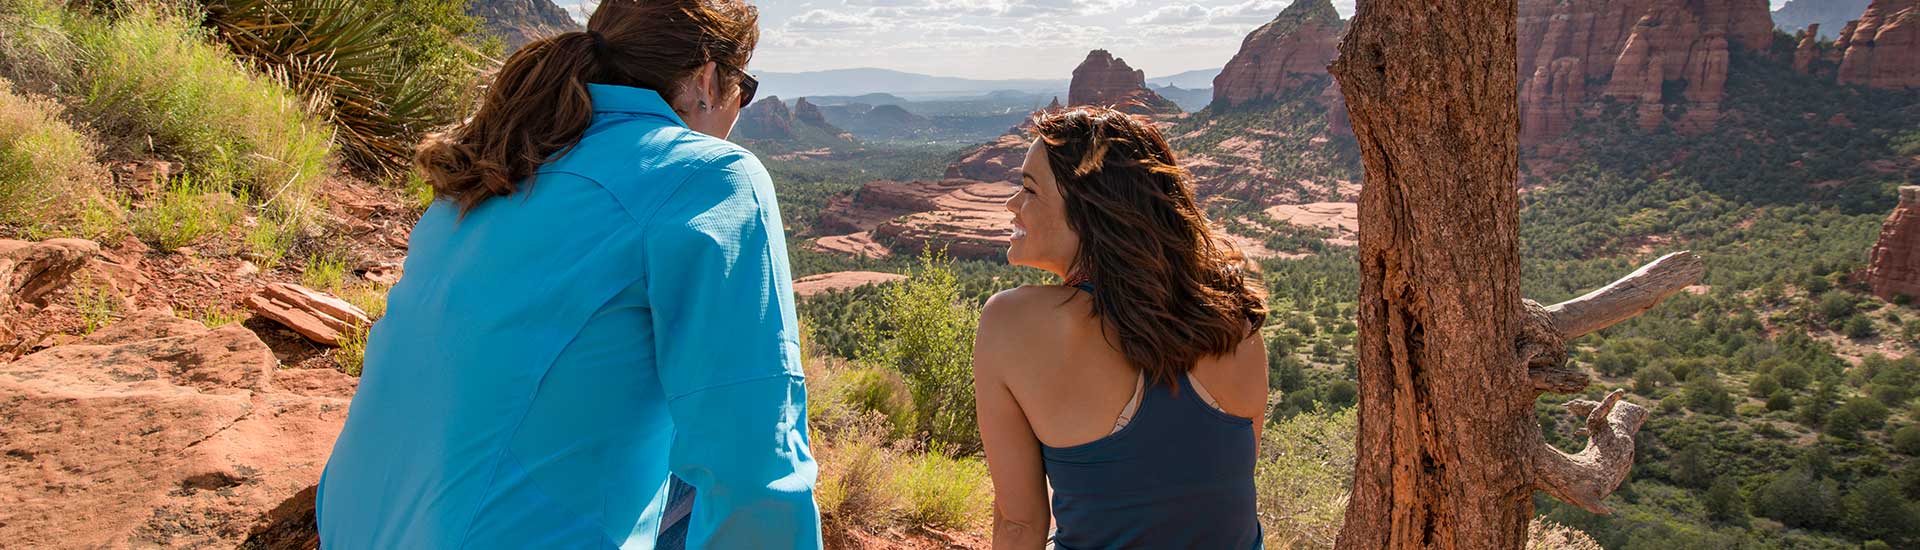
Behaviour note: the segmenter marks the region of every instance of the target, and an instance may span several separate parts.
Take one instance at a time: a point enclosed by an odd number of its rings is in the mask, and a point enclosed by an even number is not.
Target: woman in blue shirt
[[[404,278],[390,291],[388,314],[371,330],[360,388],[319,486],[317,511],[323,545],[329,548],[653,548],[668,501],[670,473],[697,489],[685,541],[690,548],[818,548],[820,541],[795,314],[782,225],[768,173],[751,153],[724,140],[756,84],[743,70],[758,39],[756,10],[740,0],[604,1],[592,15],[587,30],[531,43],[507,60],[472,120],[422,147],[417,158],[437,197],[412,233]]]

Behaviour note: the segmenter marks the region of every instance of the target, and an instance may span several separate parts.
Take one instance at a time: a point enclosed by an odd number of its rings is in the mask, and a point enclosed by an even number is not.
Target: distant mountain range
[[[995,80],[946,77],[875,68],[857,68],[806,72],[766,72],[757,74],[764,94],[786,97],[853,96],[876,93],[884,93],[915,101],[969,98],[1000,92],[1003,96],[1016,91],[1019,95],[1064,96],[1069,83],[1066,79],[1013,79]],[[1177,86],[1188,90],[1210,88],[1219,68],[1184,72],[1173,75],[1148,79],[1148,83],[1155,86]]]

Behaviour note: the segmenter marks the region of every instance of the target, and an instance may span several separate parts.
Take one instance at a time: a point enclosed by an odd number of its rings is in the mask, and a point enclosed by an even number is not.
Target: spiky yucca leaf
[[[398,10],[381,8],[387,4],[340,0],[206,0],[207,24],[234,52],[308,97],[318,112],[336,127],[346,160],[358,170],[377,176],[393,176],[409,165],[412,148],[426,132],[451,123],[463,106],[458,102],[463,93],[448,93],[447,86],[468,84],[420,77],[426,73],[408,65],[408,55],[396,22]]]

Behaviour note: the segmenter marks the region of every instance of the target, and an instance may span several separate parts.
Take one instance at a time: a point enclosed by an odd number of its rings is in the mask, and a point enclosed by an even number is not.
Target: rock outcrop
[[[1848,21],[1857,19],[1871,0],[1790,0],[1772,14],[1773,24],[1780,30],[1797,35],[1804,30],[1810,31],[1821,40],[1831,40],[1835,38],[1835,30],[1840,28]],[[1825,31],[1823,35],[1815,26],[1824,27]]]
[[[1020,178],[1019,172],[1031,143],[1022,130],[1001,136],[994,141],[978,146],[963,153],[960,159],[948,165],[944,177],[950,179],[967,179],[991,182],[1017,182]]]
[[[1841,53],[1837,82],[1877,88],[1896,89],[1920,87],[1920,0],[1874,0],[1856,22],[1843,32],[1849,35],[1846,46],[1835,45]]]
[[[1330,81],[1325,67],[1338,55],[1338,44],[1346,25],[1329,0],[1298,0],[1287,7],[1272,21],[1256,29],[1244,39],[1239,50],[1214,79],[1213,93],[1215,104],[1231,107],[1253,101],[1279,99],[1304,86],[1321,86]]]
[[[741,111],[732,133],[741,139],[760,140],[789,140],[794,138],[794,114],[785,103],[776,96],[769,96],[756,101]]]
[[[953,257],[983,259],[1002,258],[1011,237],[1012,215],[1003,205],[1018,188],[1004,181],[988,182],[965,179],[945,179],[937,181],[879,181],[867,183],[855,194],[834,199],[820,218],[818,230],[829,235],[816,240],[816,248],[848,254],[872,255],[870,246],[877,245],[893,253],[916,254],[925,248],[944,249]]]
[[[488,32],[503,39],[509,51],[515,50],[535,40],[567,32],[582,30],[582,26],[563,9],[550,0],[478,0],[467,5],[466,13],[483,21]]]
[[[1143,115],[1172,114],[1182,112],[1178,106],[1147,87],[1143,71],[1132,68],[1123,60],[1102,49],[1095,49],[1073,72],[1069,87],[1068,105],[1073,106],[1085,105],[1108,106],[1124,112]]]
[[[1797,40],[1792,66],[1793,70],[1802,74],[1811,74],[1813,62],[1822,57],[1820,53],[1819,30],[1820,26],[1817,22],[1809,25],[1798,33]]]
[[[1521,0],[1518,25],[1523,133],[1526,143],[1537,143],[1563,132],[1571,118],[1585,114],[1586,109],[1569,109],[1605,97],[1638,104],[1639,123],[1648,129],[1666,123],[1669,110],[1686,113],[1673,123],[1678,131],[1705,132],[1717,121],[1725,94],[1726,73],[1733,50],[1760,52],[1770,46],[1772,27],[1765,0]],[[1683,90],[1678,97],[1667,97],[1673,90]]]
[[[45,306],[47,296],[70,282],[75,274],[87,266],[91,258],[100,251],[97,243],[76,239],[56,239],[40,242],[0,239],[0,360],[7,358],[12,350],[30,342],[18,342],[20,338],[33,339],[35,335],[25,334],[26,330],[17,330],[19,308]]]
[[[829,123],[818,106],[800,97],[791,108],[778,97],[765,97],[742,110],[733,131],[735,137],[748,140],[775,141],[809,145],[829,145],[836,142],[850,142],[854,139],[849,133]]]
[[[850,290],[859,287],[896,281],[907,278],[905,275],[893,273],[862,271],[849,271],[818,274],[793,280],[793,290],[796,296],[802,298],[824,293]]]
[[[1874,293],[1884,299],[1891,300],[1902,294],[1911,299],[1920,298],[1920,186],[1904,186],[1899,189],[1899,202],[1885,223],[1870,256],[1866,277]]]
[[[331,346],[339,346],[354,334],[372,325],[366,312],[348,302],[302,286],[288,283],[272,283],[246,300],[246,304],[254,313],[284,325],[312,341]]]
[[[0,540],[21,548],[236,547],[274,518],[272,512],[314,485],[343,423],[355,380],[333,369],[278,369],[272,351],[253,333],[236,323],[214,330],[160,311],[137,313],[74,344],[52,347],[0,367],[0,472]]]

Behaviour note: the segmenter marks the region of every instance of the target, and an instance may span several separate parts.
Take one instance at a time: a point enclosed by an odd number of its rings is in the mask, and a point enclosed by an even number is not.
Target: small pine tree
[[[1717,522],[1735,525],[1745,525],[1748,517],[1747,505],[1742,497],[1736,484],[1731,477],[1722,476],[1715,479],[1702,499],[1710,520]]]

